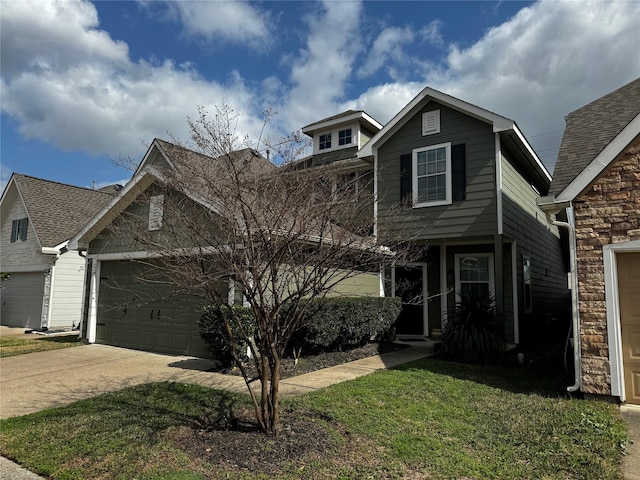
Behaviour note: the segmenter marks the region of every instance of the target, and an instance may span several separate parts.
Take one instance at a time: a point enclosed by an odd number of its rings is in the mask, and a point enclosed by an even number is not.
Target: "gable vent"
[[[435,134],[440,132],[440,110],[436,110],[432,111],[424,112],[422,118],[422,134],[425,135]]]

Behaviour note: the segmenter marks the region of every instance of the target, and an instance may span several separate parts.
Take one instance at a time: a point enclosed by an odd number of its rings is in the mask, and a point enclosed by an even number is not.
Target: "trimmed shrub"
[[[351,348],[363,345],[372,339],[381,338],[387,333],[399,315],[401,308],[401,299],[385,297],[338,297],[312,300],[299,328],[292,339],[291,345],[307,351],[330,351],[346,348]]]
[[[473,363],[497,363],[502,359],[505,348],[504,325],[496,313],[494,299],[491,295],[479,296],[464,295],[456,306],[449,313],[442,333],[443,353],[458,361]]]
[[[199,320],[200,334],[207,345],[213,358],[221,363],[223,367],[231,367],[234,363],[234,352],[240,358],[244,358],[248,346],[247,339],[252,337],[255,332],[255,321],[251,308],[239,306],[220,305],[205,307]],[[225,318],[231,328],[231,338],[226,326]]]

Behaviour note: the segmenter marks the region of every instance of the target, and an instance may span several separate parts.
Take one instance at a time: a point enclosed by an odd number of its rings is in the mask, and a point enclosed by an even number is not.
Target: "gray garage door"
[[[204,302],[201,298],[175,295],[171,288],[160,283],[139,280],[150,277],[146,266],[131,261],[109,261],[101,263],[100,276],[99,303],[97,319],[96,341],[100,343],[153,352],[208,357],[207,349],[199,334],[197,321]]]
[[[43,296],[45,277],[44,272],[23,272],[19,273],[12,273],[9,279],[2,282],[2,288],[0,288],[0,324],[10,326],[37,328],[41,328],[41,320]]]

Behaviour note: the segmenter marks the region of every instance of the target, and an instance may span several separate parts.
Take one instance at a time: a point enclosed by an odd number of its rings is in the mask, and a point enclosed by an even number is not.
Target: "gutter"
[[[573,393],[581,389],[581,354],[580,331],[579,303],[578,290],[577,266],[576,243],[576,235],[574,226],[569,223],[556,220],[551,217],[552,214],[556,214],[564,209],[573,207],[570,202],[555,203],[555,198],[551,197],[543,197],[537,199],[537,204],[545,213],[548,223],[558,227],[566,228],[569,234],[570,266],[571,294],[572,316],[574,375],[575,380],[573,385],[567,387],[568,393]]]

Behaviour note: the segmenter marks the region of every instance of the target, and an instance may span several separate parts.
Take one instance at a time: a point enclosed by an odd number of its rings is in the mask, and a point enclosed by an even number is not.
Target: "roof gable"
[[[6,191],[11,187],[15,188],[28,213],[30,222],[34,229],[41,247],[54,247],[66,241],[97,213],[108,202],[112,195],[103,192],[42,179],[20,174],[13,174]],[[1,202],[5,201],[4,194]]]
[[[212,204],[206,200],[206,182],[202,183],[202,178],[208,171],[211,176],[216,168],[216,158],[211,157],[160,139],[154,139],[137,169],[133,177],[104,208],[97,213],[71,240],[70,245],[75,248],[90,241],[105,228],[145,190],[156,180],[163,182],[167,181],[167,175],[171,172],[176,172],[179,188],[183,193],[196,202],[213,211],[220,211],[219,206]],[[252,175],[266,175],[276,167],[268,160],[264,158],[252,149],[247,148],[232,152],[233,160],[241,162]],[[223,178],[221,174],[214,178]]]
[[[429,87],[426,87],[397,114],[362,148],[358,154],[359,157],[367,157],[373,155],[373,149],[378,147],[383,144],[387,139],[395,133],[411,118],[430,101],[434,100],[447,106],[483,121],[492,124],[494,133],[512,129],[516,126],[514,121],[467,102],[461,100]]]
[[[639,78],[569,114],[566,118],[566,125],[554,172],[550,193],[556,196],[557,201],[571,201],[584,190],[635,137],[640,134],[640,78]]]

